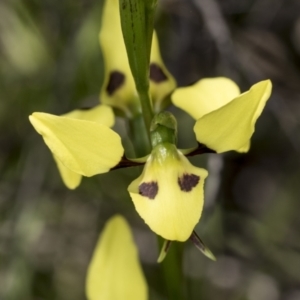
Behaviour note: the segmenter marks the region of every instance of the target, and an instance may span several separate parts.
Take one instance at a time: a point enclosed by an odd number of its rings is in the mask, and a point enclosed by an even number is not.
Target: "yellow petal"
[[[100,43],[104,60],[105,75],[100,96],[102,103],[114,106],[126,111],[128,105],[136,105],[138,100],[134,82],[130,69],[127,57],[126,50],[122,34],[119,9],[119,0],[106,0],[103,7],[102,24],[99,36]]]
[[[62,179],[65,185],[70,189],[74,189],[78,187],[80,185],[82,177],[81,175],[74,172],[64,166],[60,161],[60,160],[55,157],[55,155],[53,156],[54,158],[56,163]]]
[[[66,117],[61,117],[43,113],[34,113],[29,117],[32,124],[38,133],[42,135],[45,142],[55,156],[69,169],[77,173],[88,177],[93,175],[107,172],[120,161],[124,151],[122,146],[120,137],[116,133],[106,126],[95,122],[74,119]]]
[[[203,144],[219,153],[231,150],[242,152],[248,151],[250,139],[254,131],[256,121],[262,112],[266,102],[270,97],[272,86],[270,80],[265,80],[253,85],[250,90],[242,94],[226,105],[210,113],[205,115],[196,122],[194,129],[198,141]]]
[[[146,281],[139,263],[137,250],[129,227],[125,219],[120,216],[115,216],[108,221],[100,237],[95,249],[87,274],[86,289],[88,300],[123,300],[127,299],[134,300],[146,300],[148,295]]]
[[[239,88],[233,81],[228,78],[222,77],[215,78],[208,78],[202,79],[193,85],[189,87],[179,88],[172,94],[172,101],[174,105],[180,108],[185,111],[192,116],[196,120],[200,118],[204,115],[213,111],[225,105],[240,94]]]
[[[109,127],[113,126],[114,122],[114,115],[111,107],[104,105],[98,105],[92,108],[84,109],[77,109],[63,115],[65,117],[71,118],[91,121],[100,123]],[[72,171],[63,165],[58,158],[54,157],[55,160],[62,179],[64,183],[69,189],[73,189],[77,188],[80,184],[81,180],[81,175]]]
[[[61,116],[77,119],[90,121],[99,123],[104,125],[108,127],[112,127],[114,124],[115,120],[112,108],[106,105],[98,105],[96,106],[91,108],[85,109],[80,109],[74,110],[63,115]]]
[[[138,213],[155,233],[168,240],[172,240],[185,241],[190,237],[195,226],[198,222],[200,218],[203,206],[203,190],[204,180],[207,176],[207,171],[203,169],[197,168],[191,165],[187,158],[171,144],[159,144],[153,150],[147,161],[142,174],[128,186],[128,190]]]
[[[150,64],[150,92],[153,100],[154,112],[160,112],[161,108],[162,101],[175,89],[176,85],[175,79],[173,77],[167,69],[164,64],[160,53],[158,39],[155,30],[153,33],[151,53]]]

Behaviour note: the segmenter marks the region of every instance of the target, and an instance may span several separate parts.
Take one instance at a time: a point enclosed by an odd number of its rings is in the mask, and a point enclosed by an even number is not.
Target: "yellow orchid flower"
[[[122,33],[121,26],[119,8],[119,0],[106,0],[103,9],[102,24],[99,36],[100,44],[104,60],[105,75],[103,84],[100,95],[101,102],[108,105],[115,107],[123,111],[127,117],[131,117],[135,113],[140,112],[140,104],[133,77],[129,65]],[[161,108],[162,102],[175,88],[176,84],[174,79],[165,66],[160,55],[158,40],[155,31],[153,35],[150,62],[150,91],[154,109],[157,113]]]
[[[177,129],[176,120],[171,113],[166,112],[162,112],[153,119],[150,131],[153,149],[147,160],[143,171],[141,175],[129,185],[128,190],[133,201],[136,209],[140,215],[153,231],[157,233],[167,240],[172,240],[185,241],[190,237],[195,226],[198,222],[202,211],[204,198],[203,191],[204,181],[207,176],[207,171],[193,166],[188,160],[176,147]]]
[[[95,248],[87,273],[86,286],[86,292],[88,300],[122,300],[126,299],[135,300],[148,300],[148,290],[146,281],[140,264],[136,247],[128,224],[122,216],[116,215],[108,220]]]
[[[214,98],[215,85],[211,84],[214,79],[209,79],[208,83],[212,88],[207,88],[206,84],[203,93],[197,89],[199,103],[203,105],[205,113],[198,120],[195,126],[196,138],[201,144],[197,148],[183,151],[176,149],[177,130],[175,118],[169,112],[161,112],[153,118],[151,129],[152,151],[149,156],[134,162],[129,161],[123,156],[124,150],[117,134],[107,127],[94,122],[54,116],[41,113],[34,113],[30,118],[34,127],[43,137],[46,143],[55,156],[69,169],[84,176],[90,176],[108,171],[114,168],[130,166],[146,162],[144,169],[141,175],[129,185],[128,190],[137,211],[153,231],[167,240],[173,240],[184,241],[190,238],[195,242],[195,234],[193,230],[200,218],[203,206],[203,185],[207,174],[206,170],[192,166],[184,155],[192,155],[210,152],[220,152],[231,150],[243,151],[248,144],[254,129],[255,121],[259,116],[266,101],[270,95],[271,85],[270,81],[263,81],[255,85],[247,92],[231,100],[238,92],[234,83],[225,79],[216,78],[216,86],[228,86],[232,87],[218,99]],[[173,102],[184,107],[182,102],[186,91],[182,88],[175,91],[173,98]],[[186,109],[194,113],[192,101],[184,101],[188,104]],[[211,100],[209,108],[205,103],[204,98]],[[207,251],[206,255],[210,256]]]
[[[194,129],[196,136],[198,142],[219,153],[231,150],[242,152],[247,152],[250,147],[250,139],[254,131],[255,124],[271,94],[272,85],[270,80],[262,81],[254,85],[247,91],[241,94],[239,88],[234,82],[227,78],[220,77],[218,78],[211,78],[203,79],[199,81],[191,87],[178,88],[172,95],[172,101],[174,105],[184,110],[197,120]]]

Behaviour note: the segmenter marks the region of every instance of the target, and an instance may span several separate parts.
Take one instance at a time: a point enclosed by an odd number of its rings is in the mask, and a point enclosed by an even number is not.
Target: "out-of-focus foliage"
[[[181,86],[191,84],[203,77],[226,76],[235,80],[244,92],[257,81],[269,78],[273,81],[274,90],[266,109],[257,124],[250,151],[246,154],[229,153],[222,156],[212,154],[191,159],[196,166],[208,166],[209,172],[206,187],[206,203],[201,221],[196,229],[219,260],[215,263],[206,259],[189,243],[185,243],[183,269],[185,278],[181,283],[188,299],[223,300],[296,300],[300,299],[300,203],[299,198],[300,158],[300,4],[298,0],[160,0],[156,26],[166,64]],[[84,285],[87,267],[99,234],[106,220],[115,213],[122,213],[131,222],[150,290],[150,299],[168,299],[163,274],[172,276],[172,269],[156,264],[157,250],[156,238],[137,215],[126,191],[128,184],[141,173],[140,169],[120,170],[86,179],[76,191],[68,191],[61,181],[51,154],[29,124],[28,115],[35,111],[61,114],[78,107],[97,103],[103,75],[102,59],[98,43],[98,35],[101,18],[102,1],[5,0],[0,3],[0,267],[0,299],[25,300],[34,299],[85,300]],[[192,127],[194,122],[188,115],[173,108],[179,122],[179,147],[191,147],[195,145]],[[173,244],[165,261],[172,258],[177,249]],[[121,119],[114,128],[122,134],[124,125]],[[123,133],[124,145],[129,146],[128,138]]]

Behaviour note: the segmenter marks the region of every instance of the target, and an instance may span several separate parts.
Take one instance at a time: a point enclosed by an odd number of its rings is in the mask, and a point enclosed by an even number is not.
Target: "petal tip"
[[[214,261],[216,261],[217,260],[215,256],[214,255],[203,242],[194,230],[191,236],[190,235],[190,240],[193,242],[197,249],[201,251],[206,257]]]
[[[171,241],[169,240],[165,240],[163,245],[161,249],[161,251],[157,260],[157,263],[161,263],[165,258],[168,252],[171,245]]]

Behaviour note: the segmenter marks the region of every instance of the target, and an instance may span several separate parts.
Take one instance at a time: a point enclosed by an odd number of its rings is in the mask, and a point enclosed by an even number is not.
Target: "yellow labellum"
[[[235,150],[240,152],[244,152],[248,151],[250,144],[250,139],[254,131],[256,121],[262,112],[266,102],[270,97],[272,85],[269,79],[253,85],[250,90],[233,99],[231,102],[205,115],[196,122],[194,129],[198,141],[203,144],[219,153],[231,150]]]
[[[29,117],[32,124],[38,133],[42,135],[45,142],[57,159],[59,159],[65,167],[76,173],[89,177],[98,174],[107,172],[119,162],[124,152],[119,135],[106,126],[95,122],[81,120],[65,117],[61,117],[44,113],[34,113]]]
[[[129,227],[125,219],[118,215],[110,219],[107,223],[98,241],[90,264],[88,268],[86,284],[86,291],[88,300],[122,300],[126,299],[135,300],[146,300],[148,297],[147,284],[139,262],[137,250]]]
[[[202,212],[204,198],[203,191],[204,180],[207,176],[207,171],[193,166],[184,155],[171,144],[166,143],[157,145],[153,150],[147,161],[142,174],[128,186],[128,190],[138,213],[155,233],[168,240],[173,240],[184,241],[188,239],[199,220]]]

